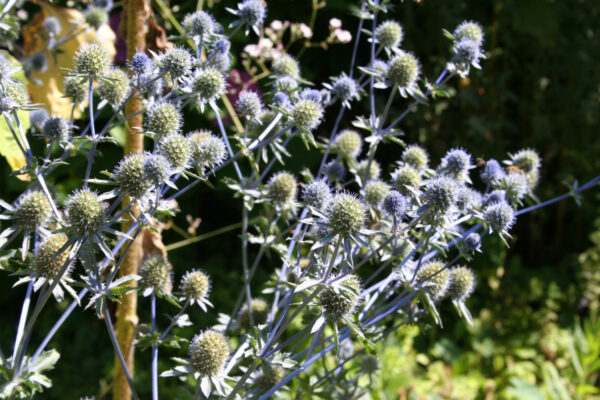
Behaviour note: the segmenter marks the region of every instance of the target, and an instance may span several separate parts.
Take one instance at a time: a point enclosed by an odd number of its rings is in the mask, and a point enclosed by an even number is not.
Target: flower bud
[[[71,99],[73,104],[77,104],[82,103],[87,100],[89,93],[89,85],[85,78],[74,76],[66,76],[64,79],[64,88],[65,96]]]
[[[277,385],[285,376],[285,371],[280,365],[274,365],[268,369],[264,368],[261,374],[257,376],[255,381],[256,385],[261,392],[265,392]]]
[[[369,374],[372,374],[378,371],[380,367],[380,363],[378,358],[376,356],[370,355],[366,355],[361,358],[361,369],[365,372]]]
[[[497,185],[503,178],[505,174],[504,171],[498,162],[494,159],[489,159],[486,163],[482,172],[481,173],[481,178],[483,182],[489,185]]]
[[[224,76],[217,68],[209,66],[198,70],[195,74],[192,79],[191,85],[193,89],[193,93],[197,96],[199,102],[204,103],[213,101],[225,93],[226,82]]]
[[[203,11],[198,11],[186,15],[183,20],[182,26],[187,34],[193,36],[197,36],[205,38],[213,33],[214,27],[214,23],[213,19],[211,15]]]
[[[459,148],[455,148],[448,151],[442,160],[438,168],[438,172],[456,179],[458,183],[470,182],[469,175],[469,171],[472,167],[470,154]]]
[[[61,33],[61,24],[59,20],[55,17],[50,16],[50,17],[45,18],[43,22],[43,27],[45,31],[49,34],[56,36]]]
[[[158,186],[165,182],[170,176],[172,171],[170,163],[164,155],[160,154],[149,154],[145,157],[144,164],[144,168],[145,176],[153,185]]]
[[[246,0],[238,5],[238,14],[244,22],[248,24],[253,26],[262,24],[266,16],[266,10],[265,6],[262,1],[258,0]]]
[[[160,71],[168,73],[173,81],[177,80],[189,75],[192,67],[192,57],[186,48],[174,47],[173,49],[169,50],[160,57],[158,63]]]

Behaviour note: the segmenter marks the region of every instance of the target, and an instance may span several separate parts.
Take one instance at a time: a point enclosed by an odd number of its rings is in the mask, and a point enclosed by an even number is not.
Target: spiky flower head
[[[433,260],[422,265],[416,275],[416,281],[420,283],[421,281],[428,280],[424,283],[432,297],[433,300],[437,301],[444,297],[448,292],[451,282],[451,275],[449,270],[444,268],[445,264],[438,260]]]
[[[506,202],[506,191],[502,190],[497,189],[499,190],[494,190],[487,195],[484,200],[484,205],[486,206],[502,202]]]
[[[43,125],[42,130],[42,135],[47,138],[48,142],[57,141],[63,143],[69,142],[71,135],[71,131],[72,127],[70,122],[64,118],[58,117],[51,117],[46,119]]]
[[[472,210],[477,209],[481,206],[482,202],[482,195],[477,191],[469,187],[460,185],[458,189],[456,204],[459,210],[464,213],[468,212]]]
[[[182,116],[180,111],[176,106],[171,103],[165,102],[157,102],[149,109],[144,120],[145,130],[154,134],[159,137],[172,133],[178,133],[182,123]]]
[[[267,320],[269,313],[269,307],[267,302],[263,299],[259,298],[256,298],[251,301],[252,317],[255,326],[265,324]],[[249,310],[247,303],[241,308],[238,317],[238,324],[242,329],[247,330],[252,328],[250,321],[250,317]]]
[[[390,190],[384,198],[382,207],[385,212],[392,217],[396,219],[401,219],[406,212],[406,200],[404,196],[399,192],[395,190]]]
[[[182,25],[187,35],[202,37],[206,37],[212,34],[214,30],[214,25],[215,23],[212,16],[205,12],[200,10],[186,15],[183,20]]]
[[[464,21],[454,30],[453,34],[455,41],[461,41],[465,39],[471,40],[475,42],[480,46],[483,42],[484,36],[482,27],[478,23],[471,21]]]
[[[45,18],[43,22],[43,27],[45,31],[49,34],[56,36],[61,33],[61,24],[57,17],[50,16],[50,17]]]
[[[451,284],[448,291],[448,294],[451,299],[464,302],[472,293],[476,285],[476,280],[474,272],[469,267],[464,266],[453,267],[450,271],[451,279]]]
[[[30,121],[32,126],[34,126],[37,130],[41,132],[43,130],[43,126],[46,121],[49,117],[49,113],[48,112],[45,108],[38,108],[40,109],[35,109],[30,111],[29,114]]]
[[[323,110],[321,105],[313,100],[305,99],[297,102],[293,107],[291,113],[293,121],[297,127],[309,130],[316,128],[319,124],[323,115]]]
[[[205,298],[208,294],[210,290],[210,281],[208,276],[202,271],[195,270],[193,271],[189,271],[183,276],[181,281],[180,288],[186,298],[187,299],[193,301],[199,301]]]
[[[171,164],[165,156],[161,154],[153,153],[155,154],[147,154],[144,161],[144,170],[146,178],[150,181],[153,185],[158,186],[166,182],[172,173]]]
[[[469,170],[473,168],[471,161],[471,155],[462,149],[456,148],[448,151],[442,160],[438,168],[438,172],[456,179],[459,183],[470,182],[469,174]]]
[[[448,64],[451,72],[455,70],[463,77],[467,76],[470,71],[470,66],[474,66],[475,68],[480,69],[480,59],[485,57],[482,51],[479,43],[469,39],[463,39],[457,42],[456,42],[453,48],[454,56],[453,61]]]
[[[515,217],[513,208],[505,202],[501,202],[492,204],[485,208],[483,212],[483,219],[485,224],[489,229],[490,231],[498,233],[502,236],[508,233],[508,232],[514,223]]]
[[[499,183],[503,178],[505,174],[504,170],[502,168],[498,162],[494,159],[489,159],[486,163],[483,170],[480,175],[483,182],[489,185],[495,185]]]
[[[329,92],[324,90],[320,90],[309,88],[303,88],[298,94],[298,100],[310,100],[322,105],[328,103],[330,99],[329,96]]]
[[[108,56],[105,49],[101,46],[95,43],[86,44],[79,48],[76,55],[76,62],[75,71],[79,74],[94,78],[100,75],[104,75],[110,64]]]
[[[470,233],[464,240],[464,243],[466,250],[471,251],[479,251],[481,244],[481,237],[478,233],[472,232],[474,233]]]
[[[228,39],[224,38],[221,38],[216,40],[213,44],[212,49],[216,52],[222,54],[228,53],[231,47],[231,43]]]
[[[167,159],[173,171],[182,171],[188,164],[192,155],[192,146],[189,139],[177,133],[173,133],[163,136],[158,142],[156,151]]]
[[[410,53],[406,52],[402,52],[395,56],[389,63],[387,74],[388,80],[399,88],[404,89],[411,89],[415,84],[420,72],[420,66],[416,57]]]
[[[428,181],[422,195],[422,201],[428,209],[430,214],[429,218],[431,222],[437,224],[443,222],[448,215],[456,205],[458,193],[458,188],[456,183],[452,178],[445,176],[439,176]]]
[[[152,62],[147,54],[143,52],[136,52],[132,57],[129,63],[129,67],[131,71],[138,75],[142,75],[148,72],[152,64]]]
[[[239,96],[236,105],[236,109],[240,116],[246,117],[248,119],[256,119],[262,112],[262,102],[257,92],[251,91],[242,91]]]
[[[272,388],[280,382],[284,378],[285,374],[285,370],[281,366],[277,365],[274,365],[269,368],[263,368],[262,373],[257,376],[255,380],[256,386],[262,393]]]
[[[329,321],[335,322],[344,317],[348,317],[354,313],[359,301],[361,292],[360,279],[354,275],[349,275],[338,287],[329,287],[325,288],[319,298],[319,303],[323,310],[324,314]]]
[[[149,256],[144,259],[139,269],[138,274],[140,277],[140,287],[144,290],[150,289],[155,291],[170,292],[172,288],[172,285],[170,267],[166,259],[160,255],[152,255],[154,256]]]
[[[293,57],[287,54],[283,54],[273,65],[272,71],[276,75],[281,75],[288,76],[294,79],[298,79],[300,76],[300,68],[297,60]]]
[[[93,234],[101,230],[107,223],[107,216],[103,205],[97,193],[85,188],[86,189],[76,190],[73,194],[69,196],[66,202],[67,219],[72,230],[80,234]]]
[[[302,198],[305,203],[310,206],[320,209],[326,205],[331,198],[331,189],[324,180],[313,180],[306,184],[302,193]]]
[[[173,49],[169,50],[160,57],[158,61],[159,71],[168,73],[172,80],[176,81],[189,75],[192,67],[192,57],[187,49],[180,47],[174,47]]]
[[[418,170],[423,170],[427,168],[429,160],[428,154],[424,148],[418,145],[408,145],[404,150],[401,157],[402,161],[406,164]]]
[[[108,15],[107,11],[103,8],[91,6],[85,13],[85,19],[86,23],[96,30],[97,30],[108,22]]]
[[[274,201],[281,204],[287,204],[291,203],[295,200],[297,187],[296,180],[292,174],[283,171],[274,175],[269,182],[268,187],[268,196]]]
[[[377,161],[373,160],[369,163],[369,160],[365,159],[358,164],[357,169],[357,174],[365,181],[372,179],[377,179],[380,177],[381,171],[380,165]],[[367,168],[369,169],[367,173]]]
[[[540,174],[539,170],[533,170],[530,172],[526,173],[526,176],[528,184],[529,190],[531,191],[536,188],[539,182],[540,178]]]
[[[30,98],[26,86],[21,82],[13,80],[7,80],[2,83],[3,87],[3,93],[0,93],[0,97],[2,101],[1,107],[1,111],[12,111],[21,109],[28,106],[30,103]]]
[[[516,202],[522,199],[529,191],[529,186],[526,175],[520,172],[513,172],[506,175],[505,176],[502,182],[502,185],[506,192],[507,198],[512,202]]]
[[[129,93],[130,83],[128,74],[123,70],[119,68],[111,68],[105,76],[109,79],[101,81],[98,90],[99,96],[115,107],[119,107],[123,102]]]
[[[375,37],[378,43],[382,46],[388,48],[393,48],[399,45],[403,38],[403,31],[401,26],[395,21],[386,21],[382,24],[378,26],[375,32]]]
[[[266,16],[266,8],[263,2],[259,0],[246,0],[238,4],[238,14],[244,23],[246,23],[251,26],[257,26],[262,24]]]
[[[140,153],[142,154],[129,154],[122,159],[117,166],[113,174],[122,192],[127,193],[134,198],[141,198],[150,190],[152,183],[147,179],[144,167],[145,164],[146,154]]]
[[[297,89],[299,85],[297,80],[289,76],[285,75],[281,75],[276,78],[274,82],[274,88],[279,91],[287,94],[291,94],[293,92]]]
[[[412,193],[410,189],[418,189],[421,185],[421,176],[418,170],[417,170],[411,166],[404,165],[396,169],[392,175],[392,180],[394,188],[404,195],[408,195]]]
[[[84,102],[88,97],[89,91],[89,87],[88,82],[80,77],[74,76],[66,76],[64,79],[64,92],[66,97],[70,98],[73,103],[76,104]]]
[[[334,78],[332,83],[330,87],[332,94],[343,102],[347,102],[355,98],[358,98],[359,92],[359,86],[356,81],[345,74],[343,74],[338,77]]]
[[[334,142],[334,146],[335,150],[344,156],[348,158],[353,159],[357,157],[360,153],[362,148],[362,139],[359,133],[353,130],[348,129],[344,130],[337,135]]]
[[[347,238],[358,233],[363,226],[365,217],[365,208],[361,201],[351,194],[342,192],[335,195],[327,205],[325,212],[327,219],[327,225],[332,232],[338,234],[343,238]]]
[[[363,371],[369,374],[372,374],[378,371],[380,367],[380,363],[379,360],[376,356],[370,355],[366,355],[361,358],[360,364]]]
[[[63,233],[57,233],[49,236],[42,240],[37,249],[33,262],[33,270],[42,277],[51,278],[55,277],[60,271],[67,260],[69,253],[68,249],[63,250],[60,254],[56,254],[68,243],[68,237]]]
[[[364,193],[365,199],[370,205],[375,207],[379,205],[384,199],[390,190],[390,188],[388,184],[380,180],[370,180],[366,185],[364,189]]]
[[[212,169],[222,164],[227,154],[226,144],[224,142],[221,138],[213,135],[208,131],[199,131],[191,133],[188,137],[192,145],[192,158],[193,162],[197,162],[197,164],[200,169],[207,168]]]
[[[47,223],[51,215],[52,211],[51,206],[47,198],[43,192],[35,190],[30,190],[32,191],[25,192],[17,201],[14,214],[19,225],[20,225],[26,230],[31,231],[35,231],[39,228]]]
[[[190,84],[193,94],[195,95],[199,104],[209,103],[215,100],[225,93],[226,82],[222,72],[216,68],[211,66],[207,66],[197,70],[191,79]]]
[[[343,165],[334,160],[325,165],[325,173],[328,178],[328,180],[333,182],[338,181],[343,181],[344,177],[345,177],[346,171]]]
[[[510,155],[510,159],[511,164],[517,167],[524,172],[528,173],[539,170],[541,166],[541,161],[540,157],[537,152],[531,149],[524,149]]]
[[[229,348],[226,337],[219,332],[212,330],[207,330],[195,336],[192,340],[190,344],[188,353],[191,366],[202,375],[211,377],[216,376],[221,374],[229,355]]]

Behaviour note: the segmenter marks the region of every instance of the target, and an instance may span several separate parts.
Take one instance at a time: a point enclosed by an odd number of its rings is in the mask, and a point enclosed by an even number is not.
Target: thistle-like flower
[[[181,278],[180,289],[183,294],[184,298],[192,304],[197,303],[206,312],[206,306],[213,306],[208,300],[208,293],[210,292],[211,286],[210,279],[204,272],[197,270],[189,271]]]
[[[471,40],[475,42],[480,46],[483,42],[484,36],[482,27],[478,23],[471,21],[464,21],[455,29],[453,33],[453,37],[455,41],[461,41],[465,39]]]
[[[252,319],[254,322],[254,326],[262,325],[266,323],[269,313],[269,307],[267,302],[263,299],[259,298],[254,298],[251,303]],[[249,308],[247,302],[241,309],[238,315],[237,323],[240,327],[245,330],[249,330],[252,328],[251,324]]]
[[[255,382],[257,387],[262,393],[274,387],[285,377],[285,371],[280,365],[274,365],[268,368],[263,368],[262,372],[255,378]]]
[[[272,70],[275,75],[286,76],[293,78],[295,80],[300,77],[300,68],[297,60],[293,57],[287,54],[283,54],[273,65]]]
[[[144,296],[147,296],[154,292],[158,294],[163,294],[170,293],[172,289],[172,283],[170,267],[166,259],[160,255],[154,255],[145,258],[142,263],[137,274],[141,277],[139,283]]]
[[[472,66],[477,69],[481,69],[480,63],[480,59],[485,58],[480,46],[477,42],[469,39],[463,39],[458,42],[456,42],[453,48],[454,56],[452,61],[447,64],[447,69],[451,72],[455,72],[464,78],[469,74],[471,65]]]
[[[477,233],[473,232],[468,235],[464,240],[464,245],[466,250],[471,252],[475,252],[476,251],[480,252],[481,242],[481,236]]]
[[[416,280],[419,284],[423,282],[423,286],[430,293],[432,300],[437,301],[443,298],[447,293],[450,287],[452,278],[449,270],[445,266],[443,262],[436,260],[434,260],[422,265],[419,269],[416,275]]]
[[[106,73],[110,63],[105,49],[101,46],[95,43],[94,43],[84,45],[78,49],[76,56],[75,72],[80,75],[93,79]]]
[[[67,219],[72,230],[80,234],[94,235],[107,225],[108,221],[104,206],[101,199],[96,192],[86,189],[76,190],[73,194],[69,196],[66,202]]]
[[[384,182],[380,180],[370,180],[366,185],[364,189],[364,197],[367,203],[373,207],[377,207],[384,199],[390,190],[389,185]]]
[[[376,356],[370,355],[365,355],[360,359],[361,370],[367,373],[368,374],[373,374],[377,372],[380,368],[380,364],[379,360]]]
[[[51,216],[52,212],[51,206],[47,198],[44,193],[40,191],[33,190],[25,193],[17,200],[16,206],[14,212],[14,216],[17,223],[27,231],[36,232],[48,222]]]
[[[97,30],[108,22],[108,15],[107,11],[103,8],[92,6],[85,12],[85,20],[88,25]]]
[[[66,76],[64,79],[64,92],[66,97],[70,98],[73,105],[82,103],[86,101],[88,97],[89,91],[89,85],[85,78],[77,76]]]
[[[346,170],[342,164],[334,160],[325,165],[325,174],[330,182],[342,182],[346,174]]]
[[[257,120],[262,112],[262,102],[257,92],[251,91],[244,91],[240,93],[236,106],[236,109],[240,116],[244,117],[249,120]]]
[[[144,120],[144,127],[147,132],[151,133],[160,138],[165,135],[179,132],[182,122],[182,116],[180,110],[173,104],[166,102],[157,102],[149,109]]]
[[[226,83],[224,76],[220,70],[212,66],[205,66],[195,71],[186,81],[187,90],[195,96],[196,102],[203,112],[205,104],[209,104],[214,102],[218,98],[225,93]]]
[[[381,172],[381,167],[377,161],[373,160],[369,163],[369,160],[365,159],[360,162],[357,166],[356,171],[357,169],[357,175],[365,182],[371,179],[379,179]],[[367,173],[367,168],[369,169]]]
[[[402,194],[406,196],[410,195],[417,196],[419,192],[418,190],[421,186],[421,176],[418,170],[411,166],[401,166],[395,170],[392,174],[392,179],[393,187],[397,190]]]
[[[144,160],[144,172],[146,177],[154,186],[158,187],[163,183],[172,187],[174,186],[172,182],[170,182],[169,178],[173,171],[171,167],[171,164],[165,156],[161,154],[153,153],[155,154],[147,154]]]
[[[385,21],[384,23],[380,24],[377,28],[375,32],[375,37],[378,43],[382,46],[386,48],[394,48],[398,46],[401,42],[403,38],[403,31],[401,26],[395,21]]]
[[[47,118],[43,124],[42,130],[42,134],[47,140],[50,146],[54,140],[62,144],[69,142],[71,137],[71,131],[72,127],[70,122],[64,118],[58,117],[51,117]]]
[[[238,9],[225,8],[231,13],[239,17],[239,19],[230,24],[230,27],[235,27],[239,25],[246,25],[246,35],[250,28],[258,35],[260,35],[259,29],[263,22],[266,16],[266,8],[264,3],[260,0],[245,0],[237,5]]]
[[[128,74],[120,68],[111,68],[106,75],[107,80],[102,80],[98,88],[98,92],[101,98],[107,102],[116,109],[119,108],[129,93],[130,85]]]
[[[496,185],[503,179],[505,175],[504,171],[498,162],[494,159],[489,159],[486,163],[483,170],[480,175],[482,180],[489,185]]]
[[[353,130],[348,129],[344,130],[337,135],[334,141],[333,146],[334,150],[346,157],[350,159],[355,159],[360,153],[362,149],[362,139],[359,133]]]
[[[301,129],[311,130],[315,128],[320,124],[323,113],[322,107],[319,103],[312,100],[305,99],[297,102],[293,107],[291,111],[292,120],[297,127]]]
[[[147,54],[143,52],[136,52],[132,57],[128,64],[130,70],[138,75],[143,75],[147,73],[152,66],[152,62]]]
[[[197,168],[202,171],[206,168],[213,169],[219,166],[225,160],[227,153],[226,145],[221,138],[213,135],[208,131],[198,131],[196,132],[192,132],[188,137],[192,145],[192,162],[196,163]]]
[[[412,93],[416,88],[416,83],[420,73],[420,65],[416,57],[410,53],[406,52],[401,52],[391,60],[390,60],[387,72],[387,78],[392,84],[398,88],[402,96],[406,97],[407,93]]]
[[[458,183],[471,182],[469,175],[469,170],[473,168],[471,161],[471,155],[462,149],[456,148],[448,151],[437,168],[438,173],[452,177],[456,179]]]
[[[448,291],[449,297],[454,300],[464,302],[472,293],[476,285],[476,280],[475,275],[470,268],[463,266],[459,266],[451,269],[450,272],[451,284]]]
[[[113,174],[115,180],[122,192],[130,194],[131,198],[140,199],[151,189],[152,185],[151,181],[147,179],[146,172],[144,167],[146,159],[146,153],[142,153],[140,154],[129,154],[119,162]]]
[[[158,59],[157,64],[161,72],[168,73],[169,77],[175,82],[182,80],[190,74],[192,66],[192,57],[187,49],[180,47],[174,47],[174,48],[161,55]]]
[[[325,210],[326,224],[330,231],[345,239],[357,234],[363,227],[365,216],[365,207],[356,197],[348,193],[337,193],[327,205]]]
[[[186,15],[183,20],[182,25],[184,29],[186,34],[193,37],[206,38],[213,34],[215,22],[210,14],[200,10]]]
[[[184,170],[188,165],[192,156],[192,146],[189,139],[177,133],[172,133],[164,136],[158,141],[156,151],[167,159],[173,172],[178,172]]]
[[[30,98],[26,87],[22,82],[11,80],[7,80],[3,82],[2,92],[0,90],[0,112],[10,112],[22,109],[30,109]]]
[[[338,77],[333,78],[332,84],[323,84],[331,93],[334,99],[338,99],[348,108],[350,108],[350,102],[355,99],[359,99],[359,86],[355,80],[344,73]]]
[[[302,199],[306,204],[315,208],[320,209],[326,205],[331,198],[331,189],[324,180],[313,180],[306,184],[302,193]]]
[[[404,196],[399,192],[395,190],[392,190],[388,192],[383,201],[382,207],[385,212],[395,220],[399,220],[403,217],[406,212],[406,200]]]
[[[500,186],[505,190],[507,198],[512,204],[518,204],[525,196],[529,191],[529,184],[527,178],[525,174],[520,172],[513,172],[504,176]]]
[[[57,254],[68,242],[68,237],[62,233],[56,233],[58,234],[53,234],[43,239],[38,247],[33,260],[33,269],[38,275],[47,279],[52,279],[59,273],[68,259],[69,253],[68,248]],[[68,265],[66,269],[68,271]]]
[[[291,203],[295,200],[297,188],[297,182],[293,175],[284,171],[274,175],[269,182],[268,187],[268,196],[274,201],[282,205],[287,205]]]
[[[194,370],[202,375],[212,377],[220,375],[223,371],[226,362],[229,356],[229,347],[226,338],[220,333],[212,330],[208,330],[197,335],[191,341],[188,352],[189,356],[190,364]]]
[[[483,210],[483,217],[484,225],[488,228],[490,232],[497,232],[504,241],[504,236],[509,236],[508,232],[514,223],[515,217],[513,208],[505,202],[498,202],[490,205]]]
[[[455,208],[458,194],[458,188],[456,183],[452,178],[445,176],[439,176],[428,181],[420,198],[425,206],[421,209],[428,214],[426,220],[433,225],[438,226],[444,226],[448,218]]]
[[[319,298],[319,303],[323,310],[324,317],[331,322],[336,322],[343,318],[347,318],[354,313],[359,302],[361,291],[360,281],[358,277],[354,275],[349,275],[336,285],[332,285],[324,289]]]
[[[419,171],[425,170],[428,166],[429,158],[428,154],[424,148],[418,145],[408,145],[404,150],[401,157],[402,161],[406,164],[410,166]]]
[[[527,174],[540,169],[541,165],[541,161],[540,157],[535,150],[529,149],[523,149],[514,154],[510,154],[510,159],[507,163],[514,166],[518,168],[522,171]]]
[[[62,27],[61,29],[61,24],[59,20],[55,17],[52,16],[45,18],[43,22],[43,28],[49,35],[56,36],[60,34]]]

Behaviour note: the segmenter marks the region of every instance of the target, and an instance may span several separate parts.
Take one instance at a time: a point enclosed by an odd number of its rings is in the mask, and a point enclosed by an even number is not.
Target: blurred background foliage
[[[471,265],[478,275],[478,287],[468,304],[476,320],[471,328],[449,308],[443,310],[444,329],[404,326],[379,346],[382,370],[371,379],[373,399],[599,399],[600,329],[598,314],[600,287],[600,226],[599,197],[596,189],[590,190],[579,208],[571,199],[519,218],[509,250],[493,237],[484,238],[485,254],[477,255]],[[450,55],[449,41],[443,37],[442,28],[450,30],[467,18],[478,21],[485,27],[487,60],[483,61],[483,69],[462,80],[453,79],[449,84],[450,98],[437,99],[428,107],[420,107],[401,125],[407,143],[422,143],[437,161],[450,147],[462,146],[476,157],[506,159],[506,153],[525,147],[535,148],[543,156],[542,181],[535,194],[543,200],[566,192],[564,180],[588,181],[600,172],[600,67],[599,1],[595,0],[433,0],[403,1],[386,18],[397,19],[405,28],[404,48],[415,53],[422,62],[424,76],[434,81]],[[223,184],[215,180],[215,189],[205,186],[182,196],[179,205],[183,212],[167,225],[163,241],[168,245],[194,237],[190,244],[168,251],[177,282],[183,270],[200,267],[209,272],[213,285],[211,300],[221,312],[229,312],[242,285],[239,228],[211,237],[210,232],[240,221],[241,204]],[[56,386],[42,396],[48,399],[73,399],[87,394],[102,398],[109,386],[113,355],[102,323],[90,312],[76,311],[52,343],[62,356],[52,376]],[[267,2],[270,19],[309,23],[315,3],[322,7],[316,15],[313,39],[327,37],[330,18],[341,18],[343,27],[355,35],[357,23],[348,0],[328,0],[318,4],[310,0],[274,0]],[[319,83],[349,68],[351,44],[306,49],[300,58],[304,78]],[[3,345],[12,341],[25,288],[10,289],[15,280],[4,274],[0,280],[0,339]],[[307,153],[301,142],[293,142],[285,169],[318,168],[319,154]],[[84,159],[73,159],[70,167],[61,169],[54,189],[60,197],[79,184],[76,171],[83,165]],[[0,160],[0,191],[4,200],[14,200],[27,184],[9,176],[9,164]],[[142,397],[149,397],[149,352],[138,352],[136,376]],[[31,341],[38,343],[68,303],[48,306]],[[268,255],[254,280],[256,292],[280,264],[277,254]],[[194,311],[190,315],[195,324],[184,334],[188,336],[218,321],[215,310],[206,314]],[[203,3],[225,27],[232,18],[223,9],[235,2],[212,0]],[[202,116],[190,111],[183,130],[213,127],[210,113]],[[161,381],[168,398],[187,399],[189,391],[175,380]],[[172,1],[164,4],[178,20],[197,5],[193,2]],[[111,169],[122,155],[106,146],[96,169]],[[398,160],[401,148],[391,143],[378,154],[382,165]],[[158,21],[171,34],[177,34],[163,8],[153,5]],[[330,110],[318,134],[328,135],[336,110]],[[249,42],[239,34],[233,41],[234,57]],[[359,65],[366,65],[368,47],[363,39],[359,52]],[[392,118],[401,113],[408,104],[402,99],[393,106]],[[149,305],[140,299],[140,319],[147,322]],[[293,55],[302,50],[302,41],[288,49]],[[360,115],[368,110],[356,104],[351,114]],[[341,127],[350,127],[351,115],[347,112]],[[27,3],[27,11],[34,15],[38,6]],[[160,370],[167,369],[168,359],[163,356]],[[239,57],[232,68],[243,70]],[[202,221],[195,229],[189,224],[198,218]]]

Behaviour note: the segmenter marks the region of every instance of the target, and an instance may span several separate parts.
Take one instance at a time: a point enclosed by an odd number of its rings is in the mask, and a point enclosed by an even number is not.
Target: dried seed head
[[[151,107],[144,119],[145,130],[153,133],[158,137],[172,133],[178,133],[182,123],[182,116],[180,110],[173,104],[166,102],[158,102]]]
[[[202,375],[210,377],[220,375],[224,367],[229,355],[229,348],[226,338],[220,333],[212,330],[208,330],[195,336],[191,342],[189,348],[189,357],[191,366]]]
[[[56,254],[68,241],[68,237],[62,233],[53,234],[45,238],[39,245],[33,261],[33,270],[39,275],[46,278],[53,278],[59,273],[68,258],[69,250],[66,249],[56,256]]]
[[[443,262],[435,260],[424,264],[421,267],[418,271],[416,277],[416,281],[420,282],[427,279],[426,285],[432,285],[427,288],[431,294],[433,300],[441,300],[447,293],[451,283],[451,275],[448,269],[443,269],[445,265]]]
[[[269,313],[269,308],[268,303],[264,300],[260,298],[257,298],[252,300],[251,306],[252,310],[252,316],[255,326],[265,324],[267,320]],[[249,311],[247,302],[241,309],[238,315],[238,324],[242,329],[247,330],[251,329]]]
[[[273,68],[273,73],[276,75],[284,75],[296,79],[300,78],[300,68],[297,60],[290,55],[284,54],[274,63]]]
[[[152,185],[150,181],[147,179],[144,167],[145,164],[146,154],[131,154],[126,156],[120,161],[113,174],[117,183],[122,191],[129,194],[132,198],[141,198],[150,190]]]
[[[77,73],[93,78],[104,74],[108,68],[110,63],[106,52],[103,47],[95,43],[94,43],[84,45],[78,49],[76,56],[76,64],[75,69]]]
[[[15,215],[17,221],[25,230],[32,231],[36,231],[48,222],[52,212],[51,206],[47,198],[43,192],[33,190],[25,193],[20,197],[16,204]]]
[[[384,47],[390,48],[397,47],[403,39],[403,31],[401,26],[395,21],[387,21],[382,24],[378,26],[375,33],[375,37],[378,43]]]
[[[172,133],[162,137],[157,144],[157,152],[165,157],[170,164],[172,170],[179,171],[185,169],[189,162],[192,155],[192,146],[189,139],[177,133]]]
[[[323,310],[326,317],[333,322],[337,321],[343,317],[348,316],[354,313],[360,298],[361,289],[359,280],[356,276],[352,275],[342,283],[340,288],[337,291],[331,287],[325,288],[319,298],[319,302]]]
[[[98,194],[87,189],[77,190],[66,200],[67,218],[72,230],[80,234],[94,234],[103,228],[107,223],[107,218],[104,207],[98,196]]]
[[[188,300],[197,301],[201,300],[208,295],[210,288],[210,281],[207,275],[201,271],[195,270],[187,272],[183,277],[181,281],[180,288],[183,293]]]
[[[143,289],[152,289],[156,291],[170,292],[172,288],[171,274],[169,265],[166,259],[160,255],[153,255],[155,256],[150,256],[144,259],[139,269],[138,274],[141,277],[140,282],[140,287]]]
[[[425,149],[418,145],[408,145],[404,150],[401,157],[403,162],[408,165],[418,170],[423,170],[427,168],[429,160],[429,157]]]
[[[349,158],[355,159],[360,153],[362,148],[362,139],[359,133],[353,130],[348,129],[341,132],[336,136],[334,143],[335,149],[341,154]]]
[[[268,185],[268,196],[274,201],[278,203],[285,204],[291,203],[295,200],[297,187],[296,180],[293,175],[287,172],[280,172],[272,177]]]
[[[458,266],[450,270],[451,280],[451,284],[448,291],[448,295],[454,300],[465,301],[472,293],[476,284],[476,279],[474,273],[470,268],[463,266]]]
[[[337,193],[328,204],[326,210],[326,215],[329,229],[333,232],[340,235],[341,237],[346,238],[356,234],[363,227],[365,216],[365,209],[363,204],[355,197],[348,193]]]

